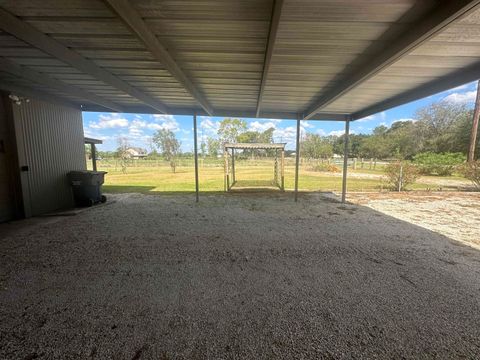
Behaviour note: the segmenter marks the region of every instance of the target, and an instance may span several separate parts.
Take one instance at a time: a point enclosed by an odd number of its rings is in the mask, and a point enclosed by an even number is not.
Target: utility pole
[[[473,162],[475,159],[475,155],[476,141],[479,121],[480,113],[480,79],[478,82],[477,89],[477,93],[476,97],[475,108],[473,117],[473,121],[470,140],[470,145],[468,155],[468,162]]]

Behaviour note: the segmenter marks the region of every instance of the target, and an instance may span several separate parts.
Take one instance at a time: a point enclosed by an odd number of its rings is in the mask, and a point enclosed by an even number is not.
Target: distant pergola
[[[274,177],[273,182],[280,190],[284,191],[284,170],[285,148],[286,143],[226,143],[224,146],[224,190],[229,191],[236,184],[235,161],[235,150],[275,150],[274,163]],[[231,161],[229,161],[229,157],[231,157]]]

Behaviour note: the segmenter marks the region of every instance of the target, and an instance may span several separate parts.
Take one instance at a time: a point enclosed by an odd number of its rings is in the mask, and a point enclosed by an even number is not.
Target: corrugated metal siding
[[[14,212],[14,204],[11,197],[11,192],[8,169],[8,164],[6,151],[8,138],[6,116],[1,94],[0,95],[0,164],[0,222],[8,221],[13,218]]]
[[[33,216],[56,210],[73,206],[71,189],[66,176],[70,170],[86,170],[83,134],[82,116],[80,110],[74,109],[39,101],[33,99],[28,103],[24,103],[20,106],[14,106],[14,118],[16,126],[17,138],[22,138],[19,142],[19,154],[20,166],[29,166],[29,172],[22,172],[22,185],[24,193],[29,199],[25,199],[26,213]]]

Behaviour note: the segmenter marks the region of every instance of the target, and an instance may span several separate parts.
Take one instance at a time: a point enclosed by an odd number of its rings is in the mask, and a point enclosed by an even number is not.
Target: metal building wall
[[[82,117],[81,110],[31,99],[29,103],[25,102],[18,106],[13,104],[13,109],[19,161],[21,168],[21,178],[25,212],[25,216],[33,216],[73,206],[72,192],[66,176],[70,170],[86,170]]]
[[[2,96],[0,93],[0,222],[7,221],[13,218],[14,214],[14,204],[11,195],[11,187],[9,175],[9,169],[7,149],[8,134],[7,127],[6,111],[4,109]]]

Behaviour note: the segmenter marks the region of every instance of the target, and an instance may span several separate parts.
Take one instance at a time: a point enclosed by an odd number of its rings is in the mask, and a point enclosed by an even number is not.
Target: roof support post
[[[197,118],[196,111],[193,116],[193,120],[194,140],[194,156],[195,176],[195,184],[196,202],[199,202],[199,179],[198,158],[198,154],[197,133]]]
[[[301,122],[300,117],[297,118],[296,137],[296,153],[295,172],[294,199],[296,203],[298,199],[298,190],[299,170],[300,150],[300,134],[301,126],[300,128]]]
[[[350,119],[347,119],[345,122],[344,144],[344,156],[343,169],[342,190],[342,203],[346,202],[347,180],[348,158],[349,139]]]

